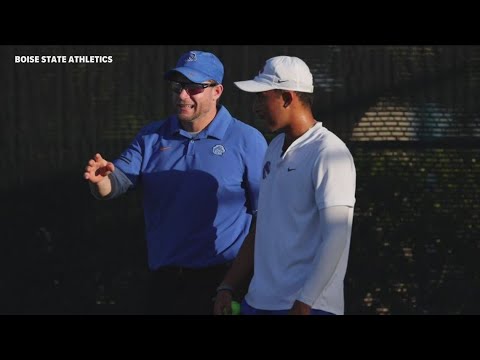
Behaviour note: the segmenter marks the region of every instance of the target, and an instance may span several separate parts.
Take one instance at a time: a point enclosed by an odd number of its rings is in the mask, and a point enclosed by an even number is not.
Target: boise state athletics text
[[[113,63],[113,56],[110,55],[106,56],[93,55],[85,56],[75,55],[71,56],[61,55],[41,55],[43,56],[35,55],[25,55],[21,56],[17,55],[15,57],[15,63]]]

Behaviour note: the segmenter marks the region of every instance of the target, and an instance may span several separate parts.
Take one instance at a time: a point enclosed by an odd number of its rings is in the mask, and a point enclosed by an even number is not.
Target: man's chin
[[[185,114],[177,113],[177,116],[180,121],[185,122],[192,122],[192,116],[186,116]]]
[[[269,126],[271,127],[267,127],[269,131],[270,132],[276,134],[280,134],[285,132],[285,127],[281,128],[283,127],[275,126]]]
[[[266,123],[266,128],[267,128],[269,132],[278,132],[276,131],[280,130],[280,127],[278,125],[274,124]]]

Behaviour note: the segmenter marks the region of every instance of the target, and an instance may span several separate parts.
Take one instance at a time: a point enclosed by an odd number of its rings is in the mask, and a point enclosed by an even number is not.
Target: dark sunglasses
[[[207,84],[203,83],[184,83],[172,81],[170,81],[170,85],[171,89],[174,93],[179,94],[181,93],[184,88],[188,95],[196,95],[203,92],[208,87],[213,87],[219,85],[216,83],[211,83]]]

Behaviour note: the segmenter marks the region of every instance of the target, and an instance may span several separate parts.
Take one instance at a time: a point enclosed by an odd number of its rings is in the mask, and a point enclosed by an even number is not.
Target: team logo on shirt
[[[213,154],[220,156],[222,156],[225,152],[226,150],[223,145],[215,145],[212,150]]]
[[[270,165],[271,165],[270,161],[267,161],[264,166],[263,169],[263,179],[265,179],[270,172]]]

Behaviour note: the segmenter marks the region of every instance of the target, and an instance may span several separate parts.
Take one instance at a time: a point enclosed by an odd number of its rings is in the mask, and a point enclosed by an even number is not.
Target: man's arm
[[[214,306],[214,315],[218,315],[231,314],[231,304],[233,292],[248,281],[249,281],[253,273],[254,263],[255,228],[255,222],[253,222],[249,233],[245,239],[241,247],[237,256],[234,260],[232,265],[218,288]]]
[[[320,210],[321,234],[321,243],[315,256],[312,271],[305,283],[301,292],[297,300],[294,304],[291,310],[290,314],[310,314],[311,307],[331,279],[344,252],[346,247],[349,246],[349,241],[351,234],[352,221],[348,206],[335,206],[326,208]]]

